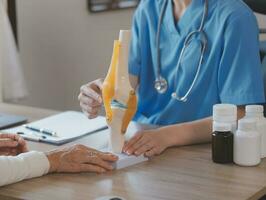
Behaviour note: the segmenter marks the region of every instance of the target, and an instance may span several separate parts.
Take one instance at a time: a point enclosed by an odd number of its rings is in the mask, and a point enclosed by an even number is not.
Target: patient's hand
[[[10,156],[15,156],[21,153],[27,152],[28,151],[26,143],[24,139],[18,135],[16,134],[12,134],[2,133],[4,134],[0,134],[0,157],[1,155]]]
[[[90,172],[103,173],[109,171],[113,169],[111,163],[117,161],[118,157],[110,153],[104,153],[87,147],[82,145],[77,145],[69,147],[59,149],[46,153],[48,159],[50,163],[50,168],[49,173],[58,172],[67,172],[71,173],[84,172]]]
[[[80,87],[80,93],[78,97],[78,98],[80,102],[80,106],[81,106],[83,112],[91,119],[97,117],[100,110],[103,102],[102,97],[102,91],[103,81],[102,79],[98,79],[96,80],[91,82]]]

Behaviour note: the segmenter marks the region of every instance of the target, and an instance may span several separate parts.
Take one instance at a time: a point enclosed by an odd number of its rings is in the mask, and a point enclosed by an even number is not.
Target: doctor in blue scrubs
[[[142,0],[134,15],[132,30],[132,40],[130,52],[129,73],[133,84],[137,87],[139,100],[137,113],[134,120],[141,123],[160,125],[159,129],[139,132],[124,147],[125,153],[138,155],[143,154],[149,157],[160,154],[168,147],[186,145],[210,141],[212,129],[212,108],[215,103],[229,103],[238,105],[238,118],[244,116],[244,105],[261,103],[265,102],[263,83],[259,53],[258,28],[257,21],[251,10],[240,0]],[[81,87],[79,98],[82,109],[90,118],[96,117],[102,103],[101,95],[102,79],[98,79]]]

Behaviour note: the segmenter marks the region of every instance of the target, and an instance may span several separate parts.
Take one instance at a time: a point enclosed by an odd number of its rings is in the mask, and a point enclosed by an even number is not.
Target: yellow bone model
[[[130,84],[128,72],[128,51],[130,39],[130,31],[120,31],[119,42],[117,39],[114,43],[113,53],[111,63],[106,77],[103,84],[103,88],[102,92],[104,105],[106,113],[107,122],[109,126],[110,132],[110,140],[111,150],[116,153],[121,153],[124,142],[124,135],[126,132],[128,126],[136,111],[137,107],[137,98],[134,90]],[[115,101],[115,105],[111,104]]]

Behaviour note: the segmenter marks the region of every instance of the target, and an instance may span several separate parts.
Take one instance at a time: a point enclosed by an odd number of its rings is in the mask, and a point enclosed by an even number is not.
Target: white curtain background
[[[15,102],[19,100],[26,97],[28,93],[26,86],[24,77],[20,61],[19,56],[11,26],[7,13],[6,4],[6,0],[0,0],[0,76],[0,101]]]

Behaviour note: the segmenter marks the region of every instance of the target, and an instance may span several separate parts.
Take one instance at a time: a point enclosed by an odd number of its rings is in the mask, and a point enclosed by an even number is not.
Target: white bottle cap
[[[264,111],[264,109],[262,105],[248,105],[245,107],[245,111],[248,113],[263,113]]]
[[[227,123],[214,123],[213,129],[214,131],[223,132],[227,132],[231,131],[231,125]]]
[[[256,121],[253,119],[241,119],[240,121],[239,119],[238,125],[238,129],[242,131],[249,131],[256,130]]]
[[[129,44],[131,40],[131,31],[129,30],[120,30],[119,39],[120,42],[124,44]]]
[[[217,104],[213,106],[213,120],[218,121],[223,120],[236,121],[237,119],[237,107],[235,105],[231,104]]]

